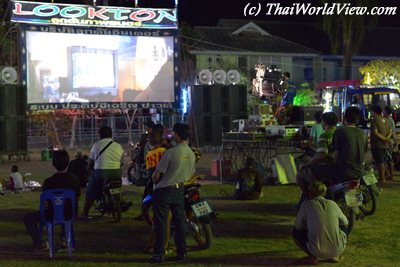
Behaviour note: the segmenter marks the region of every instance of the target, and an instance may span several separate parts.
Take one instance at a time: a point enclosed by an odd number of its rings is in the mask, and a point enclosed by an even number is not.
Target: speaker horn
[[[227,78],[228,82],[235,85],[236,84],[240,82],[240,73],[236,70],[229,70],[227,74]]]
[[[214,71],[213,75],[213,79],[215,83],[220,84],[225,84],[225,83],[227,76],[226,72],[223,70],[217,70],[215,71]]]
[[[212,75],[211,71],[207,69],[204,69],[200,71],[199,76],[199,82],[202,84],[211,84],[212,79]]]
[[[3,84],[16,84],[18,78],[16,69],[12,67],[4,67],[1,69],[0,78],[0,83]]]

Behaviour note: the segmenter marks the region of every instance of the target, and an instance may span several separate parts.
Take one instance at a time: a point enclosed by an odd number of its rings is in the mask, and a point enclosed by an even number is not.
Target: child
[[[313,125],[310,131],[310,137],[309,142],[311,147],[316,147],[318,140],[320,136],[323,132],[324,131],[322,127],[321,120],[322,111],[319,111],[314,114],[315,124],[316,125]]]
[[[252,200],[261,198],[263,196],[262,191],[262,183],[259,172],[255,168],[256,163],[254,159],[249,156],[246,160],[244,168],[239,170],[238,177],[238,188],[236,194],[237,199],[246,200]]]
[[[18,171],[18,166],[14,165],[13,165],[11,169],[11,171],[9,183],[8,189],[12,191],[21,191],[23,188],[23,181],[22,176]]]

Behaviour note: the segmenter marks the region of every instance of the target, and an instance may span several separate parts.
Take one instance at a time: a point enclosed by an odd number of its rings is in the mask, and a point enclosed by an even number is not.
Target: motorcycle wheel
[[[373,215],[376,211],[376,205],[377,205],[376,201],[376,197],[372,190],[370,186],[367,186],[363,184],[360,185],[360,190],[362,194],[363,198],[363,203],[361,207],[360,205],[360,209],[363,213],[363,214],[368,216]]]
[[[349,235],[353,229],[356,218],[356,215],[350,207],[348,207],[344,198],[342,198],[337,201],[336,202],[348,220],[348,225],[345,230],[346,230],[346,234]]]
[[[121,199],[120,195],[116,194],[117,195],[111,195],[112,205],[112,216],[114,220],[114,222],[119,223],[121,219]]]
[[[152,202],[150,201],[143,204],[142,205],[142,213],[146,222],[150,225],[153,225],[154,215],[153,216]]]
[[[195,224],[197,229],[195,234],[194,239],[200,248],[201,249],[207,249],[212,245],[213,239],[213,235],[210,223],[199,221],[193,213],[194,212],[190,212],[187,216],[188,221],[189,219],[189,223],[191,223]]]

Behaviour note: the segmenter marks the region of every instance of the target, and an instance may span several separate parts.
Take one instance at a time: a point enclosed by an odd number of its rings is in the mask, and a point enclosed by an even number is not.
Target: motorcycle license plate
[[[111,194],[118,194],[123,192],[123,188],[121,186],[120,188],[110,189],[109,190]]]
[[[353,190],[345,192],[345,198],[347,206],[352,207],[357,207],[362,205],[362,203],[363,197],[361,193],[356,190]]]
[[[372,172],[370,173],[369,173],[363,176],[364,181],[367,186],[374,184],[376,184],[378,181],[373,172]]]
[[[211,213],[212,213],[212,209],[209,204],[206,200],[195,203],[191,206],[193,211],[194,212],[196,217],[199,217],[207,215]]]

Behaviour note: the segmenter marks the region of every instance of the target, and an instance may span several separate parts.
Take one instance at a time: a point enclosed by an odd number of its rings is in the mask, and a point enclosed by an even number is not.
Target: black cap
[[[145,125],[148,127],[152,128],[156,125],[155,124],[153,121],[149,120],[149,121],[144,122],[144,126]]]

